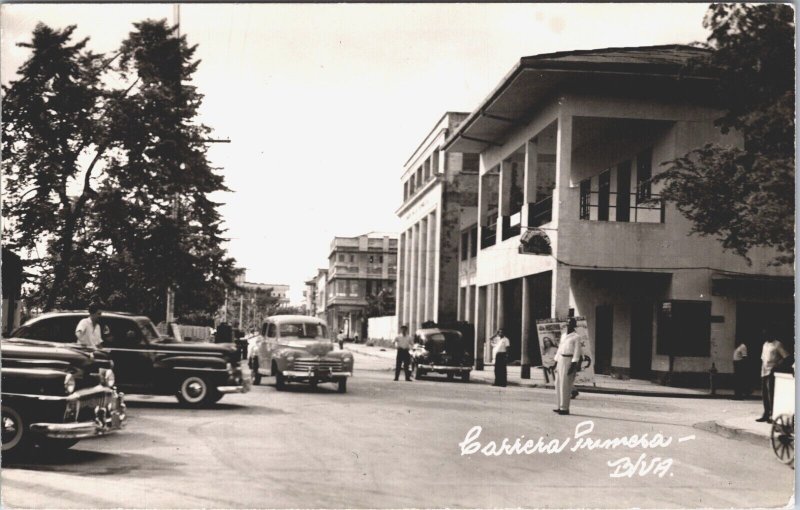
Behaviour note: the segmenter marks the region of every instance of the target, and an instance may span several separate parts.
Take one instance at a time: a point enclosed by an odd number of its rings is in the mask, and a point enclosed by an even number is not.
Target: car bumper
[[[241,385],[223,386],[219,386],[216,388],[219,393],[227,394],[228,393],[246,393],[250,391],[250,385],[246,383]]]
[[[219,393],[225,394],[230,393],[246,393],[250,391],[251,387],[251,371],[246,361],[241,362],[239,370],[233,373],[230,373],[228,380],[224,385],[217,386],[216,389]]]
[[[452,373],[468,373],[473,369],[470,367],[447,366],[445,365],[434,365],[418,364],[419,368],[429,372]]]
[[[110,410],[98,407],[95,411],[95,420],[89,421],[66,423],[34,423],[30,425],[30,430],[34,433],[53,439],[85,439],[103,436],[116,432],[125,426],[126,420],[126,406],[123,400],[123,396],[116,396],[116,406]]]
[[[333,379],[353,376],[351,371],[331,371],[297,370],[285,370],[281,373],[286,377],[309,379]]]

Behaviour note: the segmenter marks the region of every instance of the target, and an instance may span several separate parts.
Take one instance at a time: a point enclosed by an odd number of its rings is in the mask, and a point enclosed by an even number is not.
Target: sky
[[[372,231],[396,232],[400,224],[395,212],[402,202],[401,167],[445,111],[473,111],[521,57],[549,52],[612,47],[688,43],[707,39],[701,23],[708,3],[667,4],[183,4],[180,8],[180,30],[197,49],[196,56],[201,62],[193,81],[204,97],[200,121],[213,128],[216,138],[230,138],[231,144],[212,144],[208,154],[232,191],[217,196],[227,231],[229,252],[246,271],[249,282],[290,284],[292,303],[300,304],[304,282],[326,265],[333,236],[354,236]],[[76,37],[89,37],[92,51],[113,53],[137,21],[149,18],[173,20],[173,4],[2,4],[0,14],[0,78],[7,85],[29,53],[15,43],[28,41],[37,21],[59,28],[77,24]]]

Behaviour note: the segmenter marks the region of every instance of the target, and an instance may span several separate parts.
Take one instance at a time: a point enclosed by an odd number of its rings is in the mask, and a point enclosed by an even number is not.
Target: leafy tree
[[[366,295],[367,307],[365,313],[367,318],[391,315],[395,314],[395,297],[391,290],[392,289],[382,288],[376,295]]]
[[[167,287],[176,288],[177,314],[214,310],[222,301],[226,288],[233,285],[237,271],[224,249],[219,204],[209,200],[210,193],[226,190],[222,177],[212,171],[206,156],[209,128],[195,121],[202,98],[190,81],[200,62],[194,60],[195,47],[189,47],[165,21],[138,22],[115,56],[108,59],[85,50],[86,40],[71,44],[74,26],[59,32],[40,24],[34,30],[31,57],[19,70],[20,77],[3,90],[4,132],[3,158],[7,193],[3,211],[10,220],[12,246],[31,250],[44,243],[47,253],[36,261],[41,272],[36,298],[45,309],[61,306],[82,306],[91,298],[101,299],[110,307],[145,312],[157,321],[163,318]],[[125,83],[116,89],[110,83]]]
[[[716,95],[726,113],[715,121],[724,134],[732,130],[742,133],[744,148],[708,144],[666,164],[667,169],[653,180],[666,183],[662,195],[676,204],[681,213],[693,222],[693,233],[717,236],[726,250],[731,250],[750,261],[747,255],[752,247],[767,246],[778,249],[777,265],[792,263],[794,259],[794,135],[795,131],[794,58],[794,11],[791,6],[778,4],[712,4],[707,12],[703,25],[711,31],[705,46],[713,50],[703,64],[718,76]]]

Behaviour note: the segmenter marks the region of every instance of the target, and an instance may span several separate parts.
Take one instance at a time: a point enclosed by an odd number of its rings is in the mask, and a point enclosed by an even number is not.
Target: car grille
[[[112,403],[112,396],[102,393],[97,395],[93,395],[89,397],[81,399],[78,403],[77,422],[94,420],[95,416],[95,408],[98,407],[105,408]]]
[[[294,360],[293,366],[293,370],[325,369],[333,371],[343,371],[343,364],[341,360],[320,359],[312,358],[300,358]]]

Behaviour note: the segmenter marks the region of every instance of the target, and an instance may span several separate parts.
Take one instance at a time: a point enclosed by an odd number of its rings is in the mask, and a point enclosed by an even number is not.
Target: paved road
[[[129,398],[130,424],[122,434],[84,443],[54,459],[39,459],[3,468],[2,499],[7,507],[69,508],[150,507],[190,508],[333,507],[722,507],[783,506],[792,495],[794,472],[777,462],[767,444],[760,447],[693,428],[691,424],[715,417],[757,412],[758,403],[582,394],[573,404],[573,415],[563,417],[552,414],[553,390],[508,387],[501,390],[484,384],[437,381],[393,382],[385,359],[357,356],[357,375],[350,382],[347,394],[338,394],[330,384],[314,390],[298,386],[278,393],[272,385],[261,385],[248,394],[228,396],[213,410],[189,410],[178,407],[173,398]],[[570,439],[561,452],[489,456],[478,453],[462,456],[459,445],[473,426],[481,426],[480,444],[517,438],[563,442]],[[574,451],[576,426],[588,427],[590,421],[594,427],[584,438],[601,439],[659,433],[673,441],[664,448],[579,449]],[[644,453],[647,465],[657,456],[656,473],[613,477],[625,470],[607,464],[629,456],[634,463]]]

